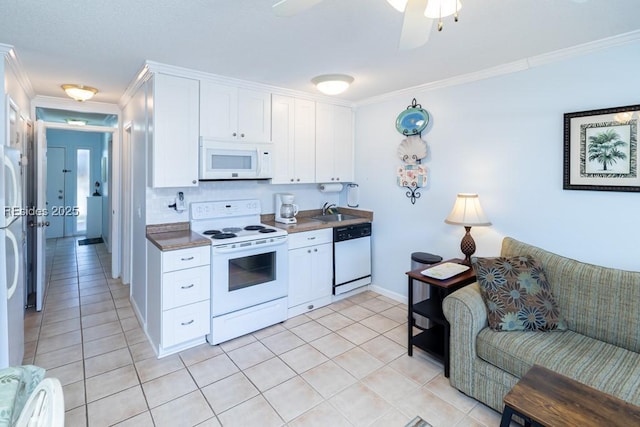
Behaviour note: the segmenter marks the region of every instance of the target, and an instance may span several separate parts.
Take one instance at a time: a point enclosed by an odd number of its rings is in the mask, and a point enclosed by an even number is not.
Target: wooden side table
[[[449,377],[449,334],[450,326],[442,311],[442,302],[447,295],[477,280],[473,268],[445,280],[440,280],[428,277],[421,274],[426,268],[422,267],[418,269],[407,272],[408,280],[408,355],[412,356],[414,345],[443,362],[445,377]],[[413,304],[413,289],[415,282],[431,287],[430,298]],[[435,325],[428,329],[416,325],[414,313],[422,316],[432,321]],[[450,262],[462,264],[462,259],[455,258],[443,261],[430,267],[443,263]],[[422,332],[414,336],[413,327],[419,328]]]
[[[525,426],[538,426],[557,427],[570,426],[593,427],[627,427],[640,425],[640,407],[631,404],[562,375],[538,365],[534,365],[507,394],[504,398],[505,405],[500,426],[509,427],[513,414],[525,419]]]

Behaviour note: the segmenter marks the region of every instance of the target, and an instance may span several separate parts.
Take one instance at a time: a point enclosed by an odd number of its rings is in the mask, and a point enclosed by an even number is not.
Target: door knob
[[[50,222],[49,221],[45,221],[43,224],[44,227],[46,227],[50,226]]]
[[[59,197],[58,195],[58,199],[61,199],[62,201],[63,197],[61,194]]]

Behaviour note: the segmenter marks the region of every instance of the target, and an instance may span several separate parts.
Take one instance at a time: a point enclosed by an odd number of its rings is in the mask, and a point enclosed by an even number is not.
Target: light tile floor
[[[500,414],[455,390],[443,375],[442,365],[416,349],[412,358],[406,355],[406,305],[369,291],[217,346],[204,345],[157,360],[129,303],[129,287],[110,278],[110,257],[103,244],[78,246],[75,238],[53,239],[47,243],[48,289],[43,312],[28,311],[25,320],[25,363],[32,363],[47,369],[47,376],[58,377],[64,388],[67,426],[282,426],[403,426],[418,415],[436,427],[467,426],[498,426]]]

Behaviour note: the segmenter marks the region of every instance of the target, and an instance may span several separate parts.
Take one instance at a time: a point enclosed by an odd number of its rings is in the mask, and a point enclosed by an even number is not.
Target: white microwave
[[[200,157],[199,180],[226,180],[249,179],[272,179],[271,156],[270,146],[266,144],[250,144],[239,142],[231,142],[219,141],[201,138],[200,145]]]

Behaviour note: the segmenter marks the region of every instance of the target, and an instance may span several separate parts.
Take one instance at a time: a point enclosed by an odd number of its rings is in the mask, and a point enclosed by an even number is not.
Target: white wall
[[[400,96],[360,107],[356,110],[356,176],[360,185],[360,206],[374,211],[373,246],[373,283],[392,292],[406,296],[406,271],[410,269],[410,253],[417,251],[430,252],[448,258],[462,256],[458,245],[465,229],[444,223],[458,192],[477,192],[493,226],[472,228],[479,256],[494,256],[499,254],[502,236],[510,236],[560,254],[586,262],[640,272],[640,258],[637,243],[640,239],[640,193],[587,191],[566,191],[562,190],[563,158],[563,113],[638,104],[638,70],[640,66],[640,41],[625,46],[610,48],[510,74],[465,84]],[[396,156],[396,150],[403,138],[395,129],[396,116],[409,105],[413,96],[431,114],[431,123],[422,136],[428,143],[429,155],[424,163],[429,169],[429,183],[413,206],[405,195],[405,190],[396,185],[395,168],[402,163]]]

